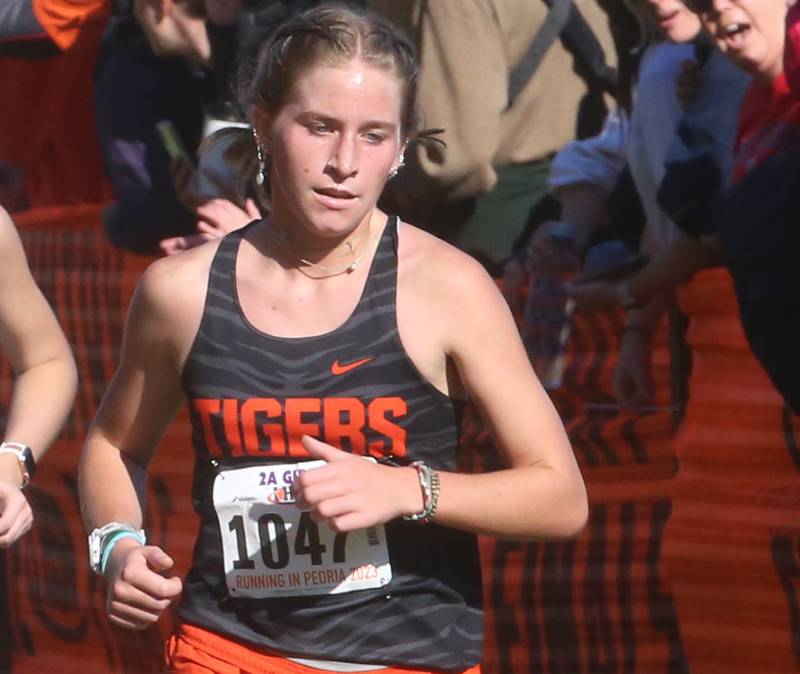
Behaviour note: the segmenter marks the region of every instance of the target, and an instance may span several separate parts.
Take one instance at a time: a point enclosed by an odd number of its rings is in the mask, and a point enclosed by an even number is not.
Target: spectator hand
[[[240,12],[242,7],[242,0],[205,0],[207,17],[208,21],[216,25],[225,26],[234,25],[237,21]]]
[[[422,498],[415,470],[411,468],[401,468],[379,465],[362,457],[345,452],[309,436],[303,436],[302,443],[312,458],[325,460],[327,465],[301,473],[294,484],[297,508],[310,509],[312,518],[317,522],[327,521],[333,530],[341,532],[365,528],[389,521],[402,514],[422,511]],[[402,508],[404,503],[408,505],[407,509]]]
[[[210,239],[203,234],[198,233],[189,235],[169,238],[163,240],[159,243],[159,247],[165,255],[173,255],[197,246],[201,245]]]
[[[577,272],[580,268],[580,247],[572,240],[558,235],[558,230],[565,228],[565,223],[550,220],[543,223],[538,227],[531,237],[528,246],[527,268],[530,272],[550,275]]]
[[[262,217],[258,208],[252,199],[246,199],[244,210],[227,199],[217,198],[206,203],[196,209],[200,219],[197,225],[198,233],[190,235],[165,239],[160,242],[160,249],[167,255],[172,255],[220,237],[249,223]]]
[[[620,347],[619,359],[614,371],[612,379],[612,389],[617,402],[625,408],[634,408],[647,405],[652,403],[653,389],[652,385],[649,335],[645,332],[638,330],[626,330],[623,334]]]
[[[217,238],[242,227],[247,224],[262,217],[260,212],[254,201],[248,198],[243,209],[228,199],[213,199],[197,209],[197,213],[199,217],[198,230],[212,238]]]
[[[619,304],[617,286],[617,282],[607,281],[589,281],[583,282],[579,279],[574,282],[567,285],[567,292],[569,296],[575,300],[577,307],[585,310],[598,310],[616,308]]]
[[[695,60],[684,60],[680,71],[675,79],[675,94],[682,107],[691,99],[702,84],[702,78],[701,67]]]
[[[33,520],[32,509],[20,488],[8,480],[0,478],[0,548],[8,548],[31,528]]]
[[[173,559],[157,546],[142,546],[132,538],[123,538],[117,543],[112,551],[105,574],[108,581],[107,596],[107,611],[111,621],[121,627],[137,630],[145,629],[157,621],[162,614],[182,591],[182,582],[178,576],[168,577],[162,574],[170,570],[174,564]]]

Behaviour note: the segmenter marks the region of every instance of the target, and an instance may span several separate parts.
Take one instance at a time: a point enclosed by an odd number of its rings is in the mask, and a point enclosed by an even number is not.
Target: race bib
[[[302,471],[323,466],[325,461],[310,461],[296,464],[262,465],[223,470],[216,476],[213,487],[213,500],[219,523],[224,559],[224,570],[230,597],[263,598],[342,593],[386,586],[392,577],[385,532],[383,525],[344,533],[336,533],[325,523],[319,524],[312,519],[309,511],[301,511],[295,506],[292,483]]]

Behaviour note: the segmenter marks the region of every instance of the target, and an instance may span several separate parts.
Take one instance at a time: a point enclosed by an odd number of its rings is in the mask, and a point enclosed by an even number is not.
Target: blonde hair
[[[262,47],[252,72],[240,78],[238,99],[241,107],[253,121],[255,111],[261,109],[273,118],[287,100],[294,84],[302,72],[317,65],[337,65],[359,59],[370,65],[394,74],[402,84],[401,138],[404,143],[412,138],[419,141],[442,143],[433,136],[442,130],[420,130],[421,122],[418,87],[419,71],[415,50],[406,36],[389,22],[373,13],[336,5],[324,5],[299,14],[282,24]],[[259,186],[255,178],[261,168],[254,134],[248,129],[225,129],[219,135],[236,135],[225,155],[226,160],[233,164],[240,176],[240,189],[252,188],[260,205],[269,211],[269,182],[266,178]]]

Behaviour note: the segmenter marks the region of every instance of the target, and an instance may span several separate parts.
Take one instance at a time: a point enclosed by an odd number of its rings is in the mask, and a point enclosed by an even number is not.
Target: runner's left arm
[[[585,524],[588,510],[585,487],[563,425],[548,395],[539,382],[530,364],[511,313],[492,280],[477,263],[470,261],[459,262],[459,275],[443,270],[441,277],[440,314],[445,325],[445,352],[454,364],[469,396],[477,408],[506,464],[506,469],[477,475],[454,473],[441,473],[441,492],[436,520],[442,523],[457,528],[500,537],[526,539],[558,539],[576,536]]]
[[[533,372],[510,311],[494,282],[475,261],[455,252],[451,261],[446,253],[439,256],[439,271],[425,283],[426,294],[435,296],[432,314],[443,324],[435,334],[447,335],[442,347],[455,366],[464,385],[480,411],[509,468],[480,475],[440,472],[440,491],[435,521],[446,526],[500,537],[520,539],[557,539],[577,536],[586,522],[588,507],[583,481],[560,418]],[[366,527],[404,515],[422,512],[423,501],[415,469],[375,465],[312,438],[304,438],[304,445],[313,457],[327,460],[327,467],[303,473],[298,479],[299,506],[312,508],[312,516],[341,531]]]

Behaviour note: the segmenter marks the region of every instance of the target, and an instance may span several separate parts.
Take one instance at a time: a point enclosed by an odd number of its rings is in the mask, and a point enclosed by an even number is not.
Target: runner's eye
[[[382,133],[378,132],[368,132],[364,134],[364,138],[369,142],[373,144],[378,144],[386,140],[386,135]]]
[[[307,129],[314,135],[326,135],[332,131],[331,127],[327,124],[323,122],[312,122],[306,125]]]

